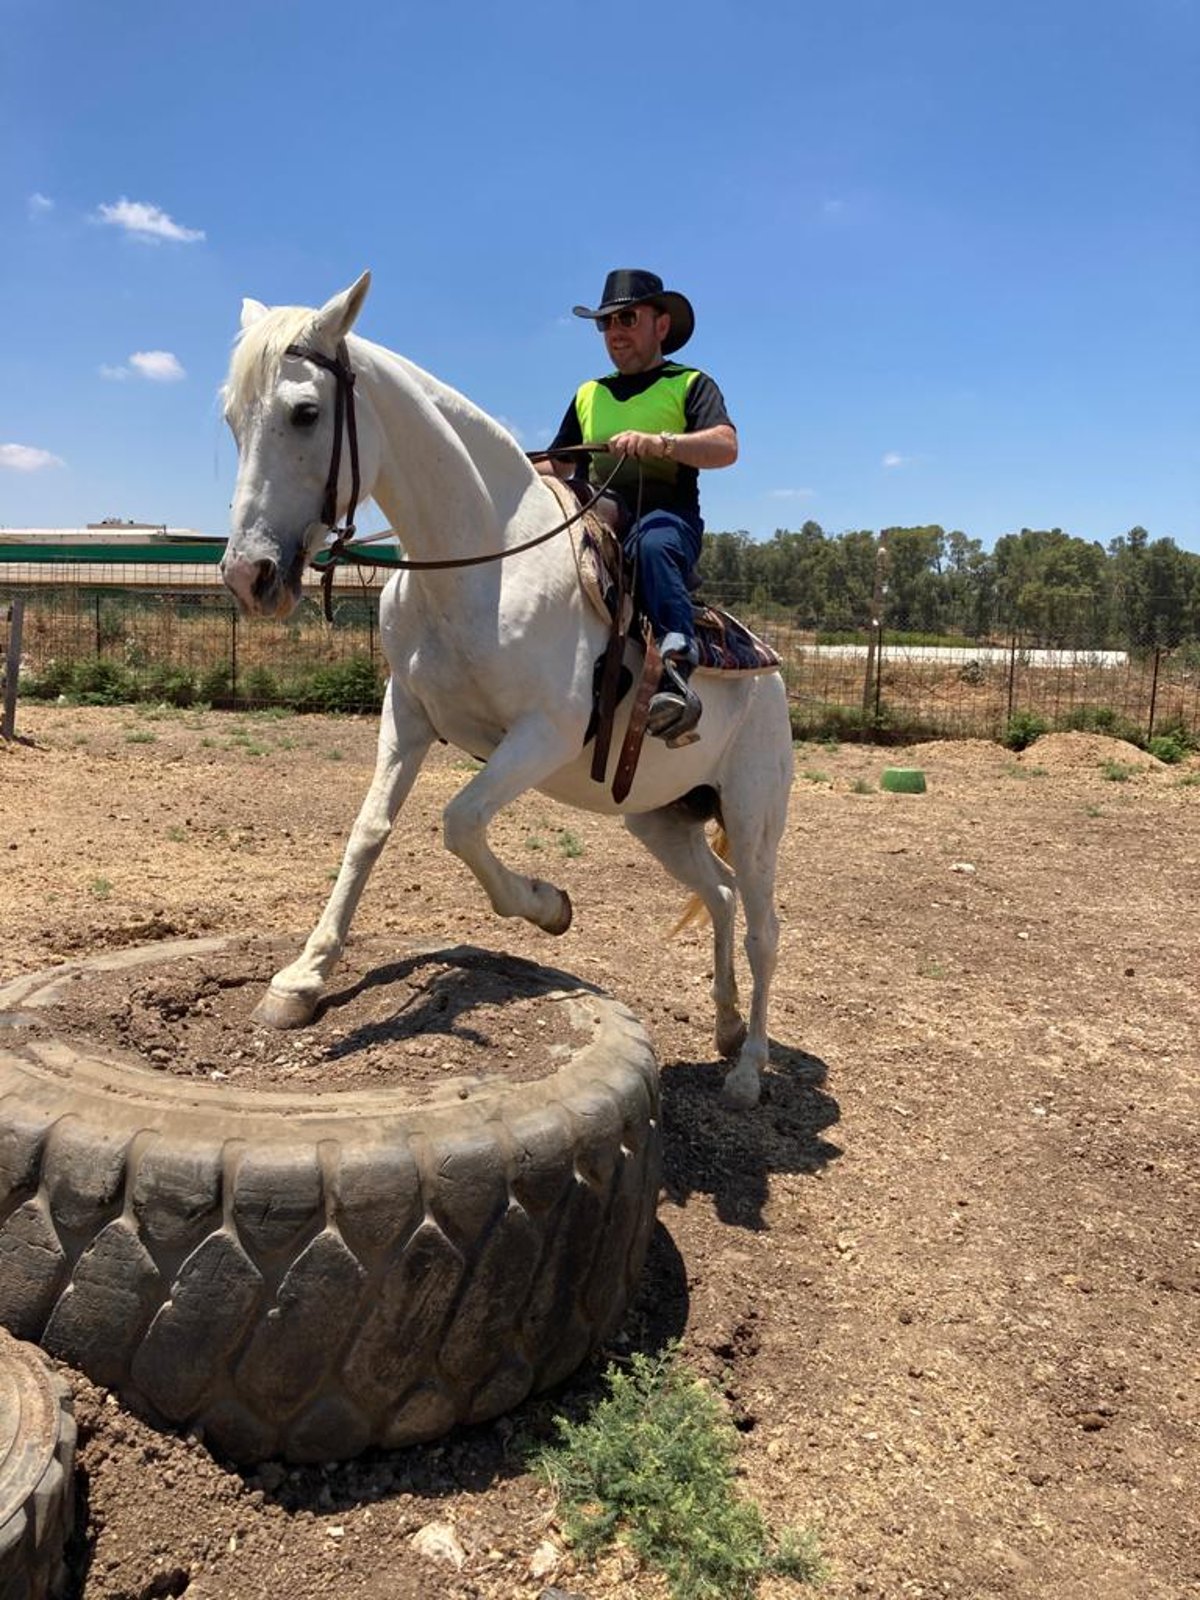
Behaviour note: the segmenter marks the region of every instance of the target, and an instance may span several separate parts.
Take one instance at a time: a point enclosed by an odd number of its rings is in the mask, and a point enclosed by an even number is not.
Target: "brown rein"
[[[446,570],[470,567],[501,560],[538,546],[577,523],[612,482],[623,463],[619,462],[605,481],[575,513],[547,531],[517,545],[474,556],[436,560],[375,558],[359,550],[348,552],[347,547],[356,530],[353,519],[361,488],[354,394],[355,375],[349,361],[344,340],[338,346],[335,359],[293,344],[284,353],[310,362],[331,373],[335,380],[334,441],[320,520],[335,536],[324,552],[322,587],[325,620],[332,621],[332,582],[336,561],[350,559],[362,566],[385,567],[392,570]],[[352,476],[351,497],[343,527],[337,527],[336,505],[340,473],[343,427],[348,438]],[[563,456],[600,452],[605,446],[579,445],[527,453],[530,461],[548,460]]]

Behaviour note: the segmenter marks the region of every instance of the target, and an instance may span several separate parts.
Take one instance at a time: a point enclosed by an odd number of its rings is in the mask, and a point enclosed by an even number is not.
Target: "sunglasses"
[[[623,329],[631,329],[637,326],[642,306],[640,305],[601,316],[595,319],[599,330],[603,333],[607,332],[614,323]]]

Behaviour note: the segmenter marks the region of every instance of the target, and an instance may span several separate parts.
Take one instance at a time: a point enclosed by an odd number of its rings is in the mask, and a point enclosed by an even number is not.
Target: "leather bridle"
[[[355,531],[354,515],[360,495],[361,484],[354,393],[355,377],[344,341],[339,341],[335,357],[331,358],[317,351],[290,344],[286,349],[286,354],[309,362],[331,373],[335,380],[334,434],[330,467],[326,483],[321,516],[322,523],[335,535],[333,550],[339,552]],[[352,478],[351,495],[344,526],[337,528],[337,502],[341,461],[343,427],[348,438]]]
[[[320,519],[335,537],[323,554],[325,558],[322,583],[325,619],[332,620],[332,583],[336,561],[349,558],[362,565],[383,567],[393,570],[444,570],[474,566],[503,559],[537,546],[577,523],[613,480],[623,463],[619,461],[605,483],[591,491],[591,499],[572,515],[545,532],[514,546],[475,556],[434,560],[376,558],[358,549],[347,549],[355,530],[354,516],[361,488],[354,391],[355,377],[344,341],[339,341],[335,358],[297,345],[288,345],[285,354],[310,362],[331,374],[335,380],[334,440]],[[336,526],[343,429],[348,439],[352,481],[351,496],[343,526]],[[583,445],[530,453],[530,460],[603,450],[604,446]]]

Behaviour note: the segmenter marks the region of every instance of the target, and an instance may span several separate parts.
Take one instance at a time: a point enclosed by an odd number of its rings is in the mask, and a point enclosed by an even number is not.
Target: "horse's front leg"
[[[277,973],[253,1014],[254,1021],[278,1029],[299,1028],[311,1021],[330,974],[341,955],[356,907],[369,875],[390,834],[393,821],[414,782],[435,733],[418,707],[399,701],[389,681],[383,707],[375,771],[369,789],[351,831],[335,885],[318,922],[298,959]]]
[[[483,767],[447,806],[443,817],[445,846],[468,866],[484,888],[496,913],[503,917],[521,916],[551,934],[563,934],[570,925],[572,910],[568,895],[554,885],[514,872],[502,864],[489,847],[485,831],[498,811],[567,763],[577,747],[573,736],[539,713],[521,720],[510,730]]]

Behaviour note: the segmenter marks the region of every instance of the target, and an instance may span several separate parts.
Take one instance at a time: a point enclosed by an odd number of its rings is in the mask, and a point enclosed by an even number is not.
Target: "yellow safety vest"
[[[589,380],[580,386],[575,396],[575,406],[584,444],[603,443],[617,433],[628,430],[651,433],[686,432],[685,404],[687,392],[700,373],[673,363],[664,363],[659,378],[644,390],[624,401],[618,400],[600,380]],[[640,465],[646,477],[674,482],[678,464],[672,460],[644,460]],[[604,482],[617,464],[617,457],[603,452],[591,457],[590,476],[593,482]],[[629,482],[620,473],[613,486],[626,492],[636,488],[637,464],[629,463]]]

